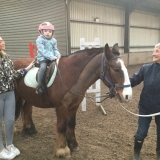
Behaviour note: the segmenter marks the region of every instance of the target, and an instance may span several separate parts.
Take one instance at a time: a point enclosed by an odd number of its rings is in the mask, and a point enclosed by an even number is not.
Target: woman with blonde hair
[[[13,140],[14,131],[15,111],[15,103],[14,84],[14,80],[19,78],[25,75],[28,70],[33,67],[34,62],[33,62],[27,67],[16,71],[15,69],[14,71],[13,63],[7,54],[4,52],[5,48],[5,42],[0,36],[0,159],[12,159],[19,155],[20,153],[19,149],[14,146],[12,142]],[[2,122],[4,118],[5,130],[5,137],[6,147],[4,147],[2,140]]]

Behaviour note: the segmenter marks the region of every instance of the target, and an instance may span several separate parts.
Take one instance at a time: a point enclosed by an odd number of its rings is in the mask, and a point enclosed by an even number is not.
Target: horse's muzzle
[[[129,101],[129,96],[127,95],[126,94],[125,98],[122,98],[118,92],[116,95],[116,97],[119,101],[121,103],[125,103]]]

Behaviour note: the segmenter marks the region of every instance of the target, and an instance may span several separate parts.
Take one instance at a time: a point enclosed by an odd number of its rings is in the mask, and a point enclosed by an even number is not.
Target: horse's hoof
[[[29,135],[37,134],[38,133],[35,127],[34,129],[32,128],[24,128],[22,132],[23,133]]]
[[[68,145],[70,149],[72,152],[76,152],[79,151],[78,143],[76,142],[72,143],[69,143]]]
[[[38,133],[36,128],[33,122],[31,122],[31,124],[27,126],[28,125],[23,125],[23,129],[22,133],[27,134],[25,135],[30,135],[37,134]]]
[[[72,152],[76,152],[79,151],[79,147],[78,146],[76,147],[71,149]]]
[[[56,157],[63,158],[70,158],[71,157],[70,152],[70,150],[68,146],[64,147],[66,148],[61,148],[57,149],[56,154],[55,152]]]

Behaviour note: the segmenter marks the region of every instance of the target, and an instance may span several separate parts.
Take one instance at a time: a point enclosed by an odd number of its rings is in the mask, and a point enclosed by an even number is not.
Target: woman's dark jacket
[[[9,57],[7,56],[3,56],[5,57],[0,58],[0,93],[4,93],[5,92],[14,90],[14,80],[19,78],[23,76],[25,73],[23,69],[17,70],[18,71],[14,70],[13,63]]]
[[[150,63],[152,64],[147,64],[143,65],[137,73],[133,74],[134,75],[130,78],[131,86],[133,87],[139,84],[143,81],[143,88],[140,97],[139,104],[139,108],[140,112],[147,113],[145,114],[150,114],[160,112],[160,64],[158,63]]]

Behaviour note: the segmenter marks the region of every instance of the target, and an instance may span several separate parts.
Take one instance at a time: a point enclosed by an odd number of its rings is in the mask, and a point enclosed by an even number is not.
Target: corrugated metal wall
[[[69,33],[66,29],[66,17],[65,0],[52,0],[48,1],[38,0],[31,1],[27,0],[21,1],[16,0],[8,1],[4,0],[0,0],[0,36],[2,36],[6,42],[6,52],[11,55],[12,59],[29,56],[29,49],[28,42],[34,42],[39,34],[37,30],[39,24],[45,21],[49,21],[54,24],[56,30],[54,36],[58,42],[58,47],[62,55],[67,55],[67,37]],[[104,3],[97,2],[90,0],[70,0],[70,22],[71,44],[72,52],[79,49],[80,45],[80,38],[85,38],[85,40],[90,42],[94,40],[94,38],[100,38],[100,42],[102,47],[108,42],[111,47],[114,43],[118,42],[121,47],[120,53],[123,53],[124,39],[124,22],[125,24],[124,15],[124,8],[111,5]],[[131,13],[130,20],[131,25],[130,34],[130,52],[147,51],[152,50],[154,45],[160,41],[160,16],[142,12],[134,11],[136,12]],[[97,17],[101,20],[98,24],[93,19]]]
[[[85,38],[86,41],[90,42],[94,40],[94,38],[100,38],[100,42],[102,47],[107,43],[111,46],[115,43],[118,42],[120,46],[123,46],[124,32],[123,26],[124,24],[124,10],[121,8],[106,4],[92,1],[88,0],[80,0],[82,1],[75,0],[71,0],[70,7],[70,13],[71,25],[70,23],[71,31],[71,45],[72,51],[74,51],[78,49],[80,45],[80,38]],[[101,20],[100,21],[99,23],[97,23],[93,20],[97,17]]]
[[[125,17],[125,13],[124,8],[111,5],[104,3],[97,2],[89,0],[71,0],[70,6],[71,32],[71,44],[72,52],[79,49],[80,42],[80,38],[84,38],[88,41],[93,41],[96,37],[100,38],[101,47],[107,42],[111,47],[114,43],[118,42],[121,47],[125,46],[124,45],[124,33]],[[152,13],[147,13],[135,11],[135,12],[131,13],[130,18],[130,22],[131,26],[130,31],[130,52],[149,51],[153,50],[153,46],[160,41],[160,16],[151,14]],[[101,21],[98,23],[94,22],[94,17],[98,17]],[[121,48],[120,53],[124,52],[123,48]]]
[[[14,59],[22,57],[29,57],[29,49],[28,42],[35,42],[39,34],[38,32],[38,28],[39,24],[45,21],[48,21],[52,23],[55,27],[55,32],[54,37],[57,39],[58,43],[58,47],[61,53],[61,54],[66,55],[67,46],[66,41],[66,28],[65,1],[63,0],[49,0],[51,1],[36,0],[32,1],[28,0],[18,1],[20,0],[0,0],[0,35],[6,42],[6,52],[10,55],[12,59]]]
[[[136,48],[131,48],[131,52],[138,51],[149,51],[153,50],[153,46],[158,43],[160,42],[160,16],[158,15],[151,14],[142,12],[134,11],[136,12],[131,13],[130,18],[130,23],[131,27],[130,32],[130,45]],[[150,46],[152,47],[142,48],[137,49],[136,46]]]

